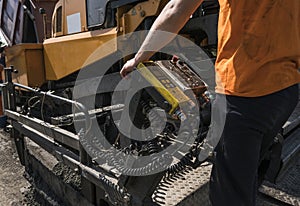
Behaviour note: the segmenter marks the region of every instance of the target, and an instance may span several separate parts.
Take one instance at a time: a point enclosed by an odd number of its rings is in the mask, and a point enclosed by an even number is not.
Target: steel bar
[[[51,154],[60,161],[61,161],[69,166],[73,169],[81,169],[81,171],[85,171],[87,173],[91,173],[91,176],[95,176],[99,177],[99,176],[104,174],[110,176],[108,177],[116,178],[115,174],[110,170],[106,170],[105,168],[100,168],[102,169],[87,166],[82,164],[79,160],[79,156],[77,155],[65,148],[56,143],[48,137],[37,131],[28,126],[22,124],[16,121],[12,121],[12,126],[16,128],[19,132],[33,141],[49,153]],[[89,180],[90,181],[96,184],[98,182]],[[96,171],[99,169],[101,171]]]
[[[38,119],[26,116],[10,110],[6,110],[5,113],[8,117],[19,122],[24,124],[54,139],[70,147],[79,151],[79,137],[76,135],[70,132],[50,124]]]

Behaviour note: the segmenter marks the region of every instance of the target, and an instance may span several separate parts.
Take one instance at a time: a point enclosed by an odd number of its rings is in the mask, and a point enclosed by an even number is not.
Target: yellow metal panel
[[[150,16],[154,16],[158,15],[165,5],[167,4],[168,0],[150,0],[139,3],[128,11],[129,12],[123,13],[122,8],[120,8],[118,12],[123,14],[122,15],[124,16],[120,16],[120,14],[118,14],[121,18],[118,23],[118,30],[124,34],[130,33],[135,31],[140,24],[141,24],[144,19]]]
[[[58,17],[57,12],[59,7],[62,7],[62,20],[61,18],[62,26],[62,31],[60,32],[56,32],[52,33],[52,37],[60,37],[58,36],[68,35],[68,16],[79,14],[80,16],[80,30],[77,32],[84,32],[88,30],[87,28],[86,11],[86,2],[82,0],[61,0],[59,1],[58,1],[55,7],[52,19],[52,27],[56,27],[56,18]]]
[[[13,81],[16,82],[33,87],[41,86],[45,81],[44,65],[43,54],[43,48],[42,44],[18,44],[20,45],[15,45],[6,49],[6,55],[7,65],[14,65],[14,68],[18,70],[18,74],[13,74]]]
[[[65,8],[65,16],[64,23],[65,21],[64,29],[64,33],[65,35],[68,34],[67,23],[67,16],[72,15],[78,13],[80,13],[81,23],[81,32],[87,31],[86,11],[86,1],[82,0],[65,0],[64,8]]]
[[[154,86],[154,87],[169,103],[172,107],[169,112],[169,114],[172,114],[178,108],[180,103],[188,102],[190,100],[182,91],[182,90],[175,85],[172,87],[165,87],[156,76],[152,74],[151,69],[152,68],[148,69],[143,63],[139,63],[139,65],[137,67],[138,70],[142,75],[150,84]]]
[[[56,38],[47,39],[44,43],[44,53],[46,72],[46,80],[57,80],[62,78],[82,68],[83,65],[90,56],[98,47],[111,40],[115,38],[115,42],[111,44],[109,48],[106,47],[105,51],[98,55],[99,59],[104,57],[112,53],[117,51],[117,45],[116,41],[117,33],[116,28],[108,29],[89,32],[80,33]]]

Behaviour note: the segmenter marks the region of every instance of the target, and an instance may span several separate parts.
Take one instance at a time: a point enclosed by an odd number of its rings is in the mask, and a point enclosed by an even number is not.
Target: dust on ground
[[[0,206],[6,206],[13,205],[11,206],[28,205],[34,205],[32,204],[28,204],[26,199],[29,194],[28,191],[32,190],[30,184],[24,176],[24,167],[20,164],[17,153],[15,149],[15,146],[12,141],[9,134],[1,129],[0,132]]]

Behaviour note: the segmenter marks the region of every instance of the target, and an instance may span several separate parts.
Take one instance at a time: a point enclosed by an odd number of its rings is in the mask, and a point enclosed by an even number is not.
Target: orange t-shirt
[[[278,91],[294,84],[300,82],[300,74],[298,70],[300,67],[300,0],[262,0],[258,1],[248,0],[219,0],[220,8],[218,35],[218,57],[216,61],[216,79],[217,83],[216,92],[231,95],[249,97],[261,96]]]

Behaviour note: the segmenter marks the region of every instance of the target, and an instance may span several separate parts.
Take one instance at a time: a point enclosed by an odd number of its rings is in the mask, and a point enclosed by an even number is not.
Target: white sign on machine
[[[68,15],[67,18],[67,24],[68,34],[71,34],[81,32],[81,22],[80,13],[74,13],[76,14]]]

